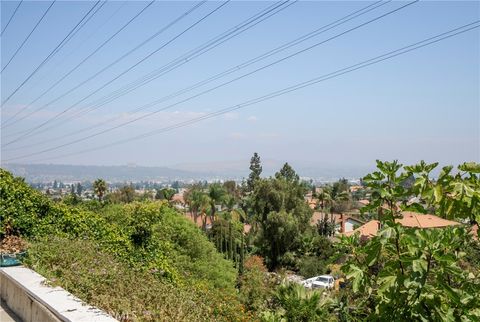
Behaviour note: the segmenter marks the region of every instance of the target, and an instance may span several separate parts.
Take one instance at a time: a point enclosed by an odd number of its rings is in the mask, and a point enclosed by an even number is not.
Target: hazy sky
[[[202,5],[153,40],[68,95],[61,96],[102,69],[197,4],[189,1],[156,2],[106,45],[54,88],[33,104],[28,105],[92,52],[145,6],[147,1],[108,1],[2,108],[2,162],[91,164],[119,164],[164,165],[225,160],[247,160],[256,150],[263,158],[290,161],[299,160],[344,166],[373,164],[375,159],[415,162],[422,159],[456,164],[465,161],[480,161],[480,37],[479,28],[378,64],[233,112],[139,140],[78,154],[73,154],[190,120],[349,66],[480,19],[480,5],[478,1],[465,2],[427,1],[416,3],[317,47],[206,94],[110,132],[74,144],[70,142],[175,103],[343,32],[408,3],[393,1],[315,37],[236,72],[135,114],[130,111],[145,104],[162,98],[258,56],[373,3],[361,1],[299,1],[208,52],[189,61],[155,80],[73,120],[67,117],[93,106],[106,96],[178,58],[275,3],[263,1],[233,1],[227,4],[124,75],[89,97],[97,89],[182,32],[222,3],[212,1]],[[93,1],[57,1],[22,48],[1,75],[2,102],[20,85],[94,5]],[[1,38],[2,69],[51,3],[41,1],[23,1]],[[2,31],[18,3],[11,1],[1,1]],[[22,134],[72,106],[71,110],[21,140],[8,144]],[[18,118],[53,101],[43,109],[9,126],[13,115],[24,108]],[[44,153],[22,157],[63,144],[69,145]],[[107,120],[103,126],[92,127]]]

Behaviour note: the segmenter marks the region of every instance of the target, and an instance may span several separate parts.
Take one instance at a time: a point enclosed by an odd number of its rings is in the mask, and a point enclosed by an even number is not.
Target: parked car
[[[333,276],[329,275],[322,275],[314,277],[302,281],[302,285],[307,288],[315,289],[316,288],[324,288],[329,289],[334,288],[334,286],[335,280]]]

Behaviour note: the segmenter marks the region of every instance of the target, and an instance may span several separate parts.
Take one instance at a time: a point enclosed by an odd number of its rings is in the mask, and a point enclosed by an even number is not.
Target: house
[[[360,226],[364,224],[364,222],[355,217],[350,215],[340,214],[331,214],[319,212],[314,212],[310,221],[311,225],[316,225],[317,223],[325,218],[328,220],[334,220],[335,224],[335,229],[336,233],[342,233],[354,231],[355,227]]]
[[[451,226],[460,225],[460,223],[455,221],[446,220],[434,215],[428,214],[422,214],[408,211],[404,211],[401,218],[395,219],[395,222],[399,223],[404,227],[425,229],[432,228],[442,228]],[[381,228],[381,223],[377,220],[371,220],[358,228],[352,231],[346,232],[343,234],[346,236],[350,236],[354,234],[359,233],[361,239],[368,239],[376,235]]]
[[[349,191],[353,193],[354,192],[355,192],[365,189],[362,186],[358,185],[353,185],[349,187]]]
[[[183,193],[177,193],[173,195],[171,201],[172,203],[176,208],[181,210],[186,209],[186,204],[184,198]]]
[[[177,203],[184,205],[185,205],[185,201],[184,198],[183,193],[175,193],[172,197],[172,202]]]
[[[311,192],[309,192],[304,198],[306,202],[309,206],[311,209],[315,209],[318,203],[318,200],[314,198]]]

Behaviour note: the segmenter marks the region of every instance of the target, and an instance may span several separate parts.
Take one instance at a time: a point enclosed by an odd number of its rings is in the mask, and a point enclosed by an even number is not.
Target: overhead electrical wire
[[[3,34],[7,28],[14,17],[23,1],[24,0],[21,0],[16,7],[13,12],[11,16],[3,29],[0,34],[0,37],[4,35]]]
[[[394,9],[387,12],[338,34],[316,43],[272,62],[247,73],[203,91],[199,93],[175,103],[169,105],[165,107],[143,115],[115,126],[109,128],[89,135],[83,138],[77,139],[68,143],[62,144],[63,146],[70,144],[77,143],[96,136],[103,134],[153,115],[165,110],[186,102],[205,94],[227,85],[251,75],[298,55],[313,49],[320,45],[328,42],[376,21],[401,10],[419,1],[417,0]]]
[[[30,92],[33,88],[37,88],[40,84],[44,84],[46,80],[49,76],[53,75],[54,71],[60,70],[63,66],[73,54],[78,53],[80,48],[84,47],[84,46],[87,41],[92,39],[93,35],[99,32],[103,27],[109,23],[112,18],[120,12],[129,0],[124,0],[106,19],[102,19],[101,23],[97,26],[89,33],[73,48],[65,55],[52,66],[53,68],[48,71],[49,72],[44,72],[42,76],[37,78],[35,83],[31,85],[27,92]],[[13,116],[8,120],[4,121],[1,126],[2,129],[10,126],[10,123],[7,124],[7,121],[11,122],[15,124],[16,120],[10,121],[19,114],[20,111]],[[23,106],[21,110],[23,111],[30,106],[27,104],[24,109]],[[107,2],[108,0],[104,1]]]
[[[256,57],[248,60],[225,71],[215,75],[186,88],[134,109],[133,112],[137,112],[153,106],[190,91],[201,86],[226,76],[241,69],[267,58],[275,54],[287,49],[338,26],[380,7],[390,2],[381,0],[360,9],[332,22],[297,38]],[[224,86],[232,82],[250,75],[263,69],[263,67],[239,77],[208,90],[202,92],[176,103],[160,109],[158,112],[162,111],[180,104]],[[50,143],[56,141],[61,140],[67,137],[81,133],[111,122],[121,118],[118,116],[80,130],[75,131],[46,141],[42,141],[40,144]],[[12,151],[39,145],[38,143],[20,147],[7,149],[8,151]],[[332,37],[327,40],[317,44],[319,45],[338,37]],[[137,120],[156,113],[153,112],[134,120]],[[274,65],[274,63],[270,63],[265,68]],[[279,59],[277,62],[283,61]],[[308,48],[313,50],[313,47]],[[118,125],[113,128],[118,128]]]
[[[56,0],[53,0],[46,10],[42,15],[33,28],[14,53],[8,61],[2,68],[0,72],[3,73],[3,72],[8,66],[18,53],[23,47],[30,37],[35,31],[39,25],[41,23],[52,7],[55,4]]]
[[[214,9],[209,12],[184,30],[141,59],[134,64],[123,71],[112,79],[108,81],[98,88],[92,92],[75,103],[53,117],[33,128],[18,138],[8,143],[9,144],[17,141],[28,136],[31,133],[47,124],[53,120],[64,114],[78,105],[93,95],[113,82],[135,68],[136,67],[170,44],[204,20],[206,19],[232,0],[228,0],[223,2],[218,6]]]
[[[81,110],[76,114],[70,117],[74,117],[78,114],[82,113],[87,113],[115,100],[120,97],[127,94],[136,89],[176,69],[221,45],[227,41],[252,28],[258,24],[284,10],[298,1],[298,0],[291,1],[287,6],[277,8],[273,8],[278,11],[269,11],[263,14],[261,19],[252,24],[247,25],[244,29],[234,28],[234,33],[218,36],[202,45],[194,49],[180,57],[147,74],[115,91],[110,93],[103,97],[89,104],[85,107],[85,111]],[[289,1],[285,1],[282,5]],[[88,110],[87,107],[91,107]]]
[[[180,61],[183,65],[189,61],[186,57],[190,54],[192,55],[196,53],[200,50],[204,50],[206,48],[209,50],[214,48],[222,43],[243,32],[249,29],[262,21],[283,10],[287,8],[298,0],[291,2],[286,6],[283,5],[291,0],[286,1],[280,1],[269,6],[253,16],[244,21],[240,24],[230,29],[216,37],[208,41],[202,45],[192,50],[186,54],[174,60],[173,62]],[[43,129],[44,130],[36,133],[39,133],[48,130],[54,126]],[[26,134],[26,130],[19,133],[22,134]],[[45,105],[36,110],[43,109]],[[28,116],[30,116],[26,114],[22,119]],[[173,64],[171,62],[166,65]]]
[[[156,1],[153,0],[144,7],[128,21],[119,29],[108,38],[86,57],[82,60],[75,66],[66,73],[63,76],[47,89],[41,93],[41,94],[28,104],[23,107],[15,114],[9,119],[13,119],[27,108],[35,103],[54,88],[66,78],[70,75],[75,71],[100,50],[112,40],[122,31],[128,26]],[[9,120],[7,120],[3,126],[2,124],[2,128],[5,128]],[[10,125],[17,123],[15,122],[11,122]]]
[[[59,51],[60,51],[63,46],[72,38],[71,35],[77,32],[83,26],[79,27],[81,24],[89,15],[102,0],[98,0],[74,27],[70,31],[54,49],[50,53],[30,74],[2,103],[2,106],[12,98],[31,78]],[[105,4],[103,2],[102,6]]]
[[[33,132],[48,123],[57,118],[80,103],[100,90],[105,87],[116,79],[117,79],[121,76],[127,72],[123,72],[123,73],[106,83],[92,93],[78,101],[74,104],[48,120],[37,126],[25,133],[21,136],[5,144],[5,146],[9,145],[12,143],[16,142],[29,136]],[[264,12],[254,15],[255,19],[250,18],[243,24],[249,24],[253,22],[269,12],[286,3],[290,1],[288,0],[283,2],[282,2],[274,7],[270,6],[268,11]],[[225,4],[229,1],[227,1],[206,16],[201,19],[204,19]],[[144,60],[146,59],[144,58],[126,71],[130,70]],[[193,25],[188,28],[190,28],[202,20],[199,20]],[[241,27],[236,27],[232,30],[234,31],[236,30]],[[150,53],[146,58],[150,57],[151,55]],[[182,34],[186,32],[186,30],[181,33]],[[178,34],[175,38],[178,38]]]
[[[34,110],[20,118],[15,122],[17,122],[26,118],[42,110],[66,96],[73,92],[85,84],[94,79],[107,70],[125,58],[129,56],[134,52],[148,43],[173,26],[192,12],[197,9],[202,5],[208,1],[204,0],[194,5],[192,8],[191,8],[169,23],[161,28],[156,32],[121,56],[89,77],[73,87],[54,99],[43,105]]]
[[[196,118],[159,129],[147,132],[146,133],[100,146],[59,156],[40,159],[39,161],[55,159],[81,154],[111,147],[117,145],[159,134],[200,122],[201,121],[212,118],[262,102],[295,91],[308,87],[321,82],[341,76],[346,74],[390,59],[455,36],[480,27],[480,19],[476,21],[434,36],[428,38],[410,45],[403,47],[361,62],[309,80],[274,92],[246,101],[242,103],[218,110]],[[4,160],[6,162],[21,159],[55,150],[56,148],[51,148]]]

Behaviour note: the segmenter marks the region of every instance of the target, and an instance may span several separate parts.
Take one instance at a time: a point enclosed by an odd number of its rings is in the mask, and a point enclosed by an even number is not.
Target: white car
[[[321,275],[319,276],[313,277],[302,281],[302,285],[307,288],[315,289],[316,288],[324,288],[329,289],[334,287],[334,285],[335,279],[330,275]]]

